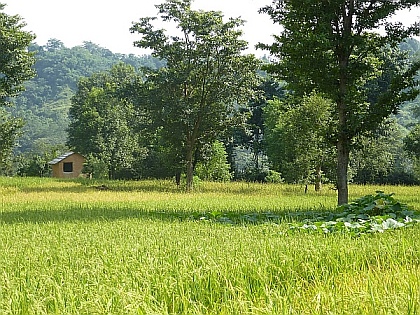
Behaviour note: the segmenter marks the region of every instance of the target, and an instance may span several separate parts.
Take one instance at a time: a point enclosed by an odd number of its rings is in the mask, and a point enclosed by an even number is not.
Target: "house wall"
[[[80,176],[82,172],[84,161],[85,163],[85,159],[82,155],[75,153],[67,157],[58,163],[54,165],[52,165],[52,177],[63,178],[76,178]],[[63,171],[63,167],[64,163],[69,163],[67,162],[72,162],[73,164],[73,172],[65,172]]]

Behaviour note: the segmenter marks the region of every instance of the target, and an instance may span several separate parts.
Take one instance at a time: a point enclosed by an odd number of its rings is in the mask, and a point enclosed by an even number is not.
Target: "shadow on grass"
[[[99,191],[120,192],[153,192],[162,193],[173,192],[175,193],[184,191],[173,184],[165,184],[147,183],[133,182],[133,184],[123,184],[119,182],[96,181],[88,180],[67,180],[58,180],[55,182],[65,183],[59,186],[49,185],[41,186],[43,185],[19,187],[19,190],[26,193],[83,193]],[[66,184],[72,184],[70,185],[65,185]]]
[[[322,213],[325,217],[327,210],[323,208],[315,209],[312,211],[292,211],[284,210],[276,212],[264,212],[210,211],[175,211],[171,210],[165,211],[151,211],[147,209],[128,207],[109,207],[105,208],[87,205],[74,206],[73,204],[67,208],[46,210],[24,209],[17,211],[4,211],[0,213],[0,224],[32,223],[37,224],[56,222],[83,222],[104,221],[129,220],[127,219],[142,220],[163,221],[168,222],[199,221],[238,225],[292,222],[300,221],[309,218],[315,218]]]
[[[179,220],[174,213],[169,213],[145,211],[133,209],[114,209],[95,207],[79,207],[77,208],[72,208],[56,210],[28,210],[5,212],[0,213],[0,223],[6,224],[25,223],[48,223],[52,222],[103,221],[110,221],[130,219],[160,220],[169,221]]]
[[[57,179],[56,182],[58,182],[72,185],[55,186],[51,185],[38,185],[21,187],[20,190],[29,193],[46,193],[50,192],[57,193],[82,193],[99,191],[118,192],[148,192],[163,193],[188,194],[182,185],[178,187],[173,180],[153,180],[131,181],[115,181],[101,180],[79,179]],[[209,183],[198,184],[191,193],[195,194],[216,193],[222,193],[234,195],[258,195],[266,193],[280,193],[286,196],[307,196],[312,193],[306,194],[303,186],[277,185],[274,187],[270,184],[244,182],[228,183],[215,182]]]

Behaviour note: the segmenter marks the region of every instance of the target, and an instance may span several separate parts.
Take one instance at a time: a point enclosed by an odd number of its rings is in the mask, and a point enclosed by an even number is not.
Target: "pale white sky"
[[[133,46],[133,42],[140,37],[135,34],[131,34],[129,30],[133,21],[137,21],[141,17],[152,16],[156,15],[157,11],[154,5],[164,2],[164,0],[120,0],[116,1],[96,0],[74,0],[70,1],[48,0],[0,0],[0,3],[5,3],[6,7],[4,11],[8,14],[19,14],[27,24],[26,30],[31,31],[37,35],[36,42],[41,45],[45,44],[48,39],[55,38],[63,42],[66,47],[80,45],[85,41],[90,41],[110,50],[115,53],[133,54],[140,55],[146,52]],[[258,14],[258,9],[272,2],[271,0],[196,0],[192,3],[195,9],[212,10],[222,11],[226,17],[240,17],[247,21],[243,28],[244,38],[248,41],[251,48],[259,42],[272,43],[271,35],[279,32],[279,25],[274,25],[266,14]],[[396,19],[406,24],[410,24],[420,20],[420,7],[408,12],[404,12],[398,15]],[[264,55],[264,51],[258,51],[257,55]]]

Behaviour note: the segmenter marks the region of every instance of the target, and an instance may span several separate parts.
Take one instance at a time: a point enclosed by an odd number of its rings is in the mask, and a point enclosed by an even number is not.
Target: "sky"
[[[116,1],[96,0],[75,0],[69,1],[47,0],[0,0],[0,3],[6,4],[4,12],[11,15],[19,14],[27,25],[25,30],[33,32],[37,37],[35,42],[40,45],[45,45],[48,40],[53,38],[62,41],[66,47],[72,47],[83,44],[84,40],[92,42],[115,53],[142,55],[148,52],[133,46],[133,42],[139,38],[139,34],[131,34],[129,30],[133,22],[137,22],[140,17],[155,16],[157,12],[155,5],[164,2],[164,0],[120,0]],[[274,25],[266,14],[259,14],[258,9],[271,3],[273,0],[196,0],[192,3],[194,9],[222,11],[225,17],[240,17],[246,21],[243,28],[244,38],[249,42],[250,52],[262,55],[267,52],[252,49],[258,42],[273,43],[272,34],[278,34],[280,30],[279,25]],[[420,20],[420,7],[409,11],[402,12],[393,19],[406,24],[411,24]]]

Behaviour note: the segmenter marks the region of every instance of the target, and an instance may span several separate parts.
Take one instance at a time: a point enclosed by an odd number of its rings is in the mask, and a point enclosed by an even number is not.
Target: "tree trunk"
[[[322,173],[321,166],[319,165],[316,166],[315,183],[315,191],[317,192],[321,191],[322,187]]]
[[[179,171],[177,171],[175,175],[175,181],[178,188],[179,188],[181,181],[181,172]]]
[[[197,154],[196,150],[196,146],[197,140],[199,136],[199,131],[201,120],[201,116],[198,116],[194,124],[192,131],[187,133],[186,148],[186,189],[188,192],[192,190],[193,186],[193,177],[195,168],[195,164],[197,160],[196,154]]]
[[[348,203],[348,183],[347,178],[349,158],[349,150],[347,142],[343,139],[339,139],[337,143],[337,178],[338,200],[338,205],[340,205]]]
[[[114,179],[113,176],[113,170],[111,164],[108,168],[108,178],[109,180],[113,180]]]
[[[186,163],[186,189],[187,191],[191,191],[193,187],[193,173],[194,175],[193,147],[188,145],[187,144]]]
[[[347,175],[349,159],[349,149],[350,145],[347,116],[348,117],[347,101],[348,83],[348,68],[350,53],[346,47],[340,47],[338,56],[340,72],[339,75],[339,98],[337,103],[338,123],[337,155],[337,178],[338,200],[338,205],[340,205],[348,203],[348,188]],[[344,19],[344,36],[350,36],[351,32],[352,10],[349,9],[349,14]],[[351,0],[350,8],[355,3]]]

